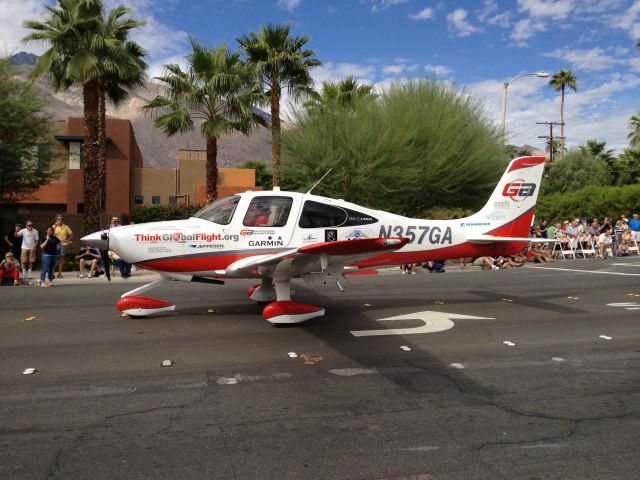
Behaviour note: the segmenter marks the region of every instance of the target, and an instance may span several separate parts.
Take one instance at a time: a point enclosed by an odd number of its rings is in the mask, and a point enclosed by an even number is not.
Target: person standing
[[[635,213],[632,215],[632,219],[628,221],[628,224],[629,228],[633,235],[633,237],[635,241],[640,241],[640,219],[639,214]]]
[[[23,278],[28,279],[33,279],[32,273],[33,265],[36,260],[36,247],[39,240],[39,235],[37,230],[33,227],[33,223],[31,220],[27,220],[26,227],[15,233],[15,236],[22,239],[20,260],[22,267]]]
[[[55,237],[59,239],[58,249],[57,256],[58,254],[57,271],[58,269],[57,278],[62,279],[64,274],[62,274],[64,263],[66,252],[67,254],[66,248],[72,241],[73,233],[70,227],[62,222],[62,215],[56,215],[55,222],[53,226]]]
[[[17,236],[17,233],[22,229],[22,225],[19,223],[15,223],[14,231],[4,236],[5,243],[10,246],[9,250],[13,253],[14,258],[19,259],[21,255],[22,238]]]
[[[54,271],[57,257],[58,245],[60,241],[54,234],[53,227],[48,227],[46,231],[46,238],[40,245],[42,252],[42,266],[39,283],[41,287],[51,287],[54,279]],[[48,276],[48,280],[45,285],[45,276]]]

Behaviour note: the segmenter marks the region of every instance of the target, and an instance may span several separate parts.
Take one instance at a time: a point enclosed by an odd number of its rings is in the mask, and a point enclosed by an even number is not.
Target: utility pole
[[[554,160],[554,147],[553,140],[554,142],[553,129],[553,125],[564,125],[564,123],[558,122],[546,121],[548,122],[536,122],[536,124],[545,125],[549,125],[549,136],[538,136],[538,138],[543,138],[548,139],[549,149],[549,160],[552,164]],[[556,138],[564,140],[564,137],[554,137]],[[561,152],[562,155],[562,149]]]

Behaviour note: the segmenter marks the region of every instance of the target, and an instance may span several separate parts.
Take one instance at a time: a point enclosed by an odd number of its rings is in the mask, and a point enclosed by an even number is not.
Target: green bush
[[[170,204],[168,205],[148,205],[137,208],[132,214],[132,220],[136,223],[145,223],[150,222],[171,220],[188,219],[199,210],[203,206],[197,204],[188,206],[177,204]]]
[[[545,195],[540,197],[536,209],[536,221],[545,219],[553,223],[560,222],[566,219],[579,218],[585,216],[589,218],[609,216],[617,219],[622,214],[629,215],[640,210],[640,184],[633,184],[620,187],[608,186],[596,186],[592,185],[570,192]]]

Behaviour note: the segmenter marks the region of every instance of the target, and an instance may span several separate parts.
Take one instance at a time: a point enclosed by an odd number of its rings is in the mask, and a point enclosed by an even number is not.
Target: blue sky
[[[134,9],[137,17],[148,23],[135,37],[150,53],[149,62],[153,73],[159,74],[164,63],[182,62],[189,49],[188,35],[212,46],[224,42],[235,48],[235,38],[266,23],[291,23],[294,34],[311,36],[309,46],[324,65],[312,71],[315,81],[335,80],[351,75],[382,90],[394,82],[405,78],[424,76],[454,83],[482,100],[489,115],[499,124],[503,83],[522,73],[546,71],[552,74],[563,68],[572,70],[578,79],[578,91],[567,93],[565,107],[565,133],[569,148],[595,138],[620,152],[627,146],[628,119],[640,109],[640,54],[634,44],[640,36],[640,0],[351,0],[127,0],[121,1],[105,0],[109,9],[121,3]],[[508,90],[507,127],[509,143],[544,146],[538,135],[548,135],[548,128],[535,123],[541,121],[559,121],[559,94],[547,86],[548,79],[526,76],[513,81]],[[40,53],[43,48],[37,45],[22,45],[18,42],[26,32],[21,28],[22,20],[42,18],[44,0],[0,0],[0,50],[10,54],[23,50]]]

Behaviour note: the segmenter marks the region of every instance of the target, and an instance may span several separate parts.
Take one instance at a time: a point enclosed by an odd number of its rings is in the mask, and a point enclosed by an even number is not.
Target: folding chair
[[[578,241],[578,248],[580,252],[584,259],[588,258],[589,256],[596,257],[597,253],[594,243],[593,238],[589,236],[589,238],[585,241]]]
[[[556,244],[552,253],[554,253],[557,248],[562,259],[571,258],[575,259],[576,257],[575,251],[573,249],[570,241],[565,242],[561,241],[565,239],[556,238]]]
[[[640,255],[640,250],[638,246],[638,244],[634,236],[632,239],[631,245],[630,245],[628,250],[630,254],[631,253],[634,252],[638,255]]]

